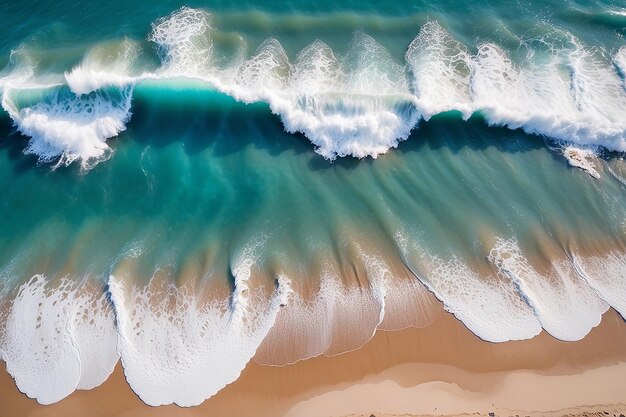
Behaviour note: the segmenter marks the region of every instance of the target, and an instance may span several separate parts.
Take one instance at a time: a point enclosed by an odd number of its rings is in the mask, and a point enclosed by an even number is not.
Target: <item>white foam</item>
[[[466,119],[476,110],[482,110],[490,124],[504,125],[578,145],[602,146],[617,151],[626,151],[625,93],[617,75],[596,50],[586,47],[570,34],[560,34],[568,39],[560,51],[555,47],[550,59],[536,59],[530,53],[524,68],[514,64],[503,49],[492,42],[480,45],[476,56],[470,56],[466,48],[434,21],[425,24],[407,50],[405,66],[396,63],[387,51],[370,36],[358,32],[346,56],[339,57],[323,42],[317,41],[302,50],[292,66],[280,42],[272,38],[265,40],[250,59],[234,59],[231,68],[219,69],[214,62],[209,15],[199,10],[184,8],[155,24],[150,39],[158,43],[164,62],[162,74],[175,74],[201,78],[225,93],[247,103],[261,101],[269,103],[273,112],[281,116],[286,132],[302,132],[316,147],[316,151],[328,159],[345,156],[375,157],[386,152],[408,137],[421,116],[427,119],[438,113],[458,109]],[[613,59],[619,67],[625,53],[620,49]],[[411,75],[412,95],[407,80],[407,68]],[[179,32],[178,28],[186,22],[190,28]],[[565,65],[570,68],[571,76],[562,71]]]
[[[471,89],[475,107],[482,110],[490,123],[516,128],[523,128],[526,132],[543,135],[570,143],[582,145],[601,145],[611,150],[626,151],[626,95],[616,74],[608,64],[598,57],[599,53],[583,46],[575,38],[570,49],[561,50],[545,62],[537,62],[529,58],[527,69],[515,66],[501,47],[491,43],[482,44],[474,60]],[[568,79],[560,68],[566,64],[572,73]]]
[[[532,307],[543,328],[556,338],[567,341],[581,340],[591,329],[599,324],[603,314],[608,308],[608,304],[598,297],[594,291],[577,274],[572,264],[568,261],[560,261],[552,263],[548,272],[543,275],[538,273],[523,256],[517,243],[513,240],[498,239],[488,258],[498,269],[500,273],[511,278],[524,298]]]
[[[234,59],[230,67],[221,69],[210,63],[206,65],[203,73],[196,76],[212,84],[221,91],[245,103],[262,101],[269,103],[272,112],[280,116],[287,132],[302,132],[316,147],[316,151],[328,159],[333,159],[338,156],[375,157],[396,146],[400,140],[406,139],[419,118],[406,82],[403,66],[394,62],[388,52],[372,38],[363,34],[358,34],[346,56],[337,58],[329,47],[318,40],[300,52],[293,67],[283,47],[276,39],[270,38],[263,42],[251,58],[243,60]]]
[[[72,69],[70,73],[65,73],[66,82],[70,89],[77,95],[82,95],[90,93],[104,87],[115,86],[122,87],[136,82],[137,78],[129,75],[121,74],[116,72],[92,69],[84,65],[80,65]]]
[[[624,82],[624,87],[626,90],[626,46],[622,46],[616,53],[613,59],[615,64],[620,72]]]
[[[119,359],[117,348],[117,336],[112,305],[104,292],[100,292],[100,288],[94,288],[90,294],[79,293],[78,297],[74,331],[75,335],[74,344],[78,350],[81,367],[81,375],[76,387],[77,389],[88,390],[96,387],[103,383],[113,371]]]
[[[133,63],[140,51],[140,47],[133,41],[126,39],[119,44],[114,45],[114,51],[110,51],[111,45],[100,45],[90,50],[79,65],[75,67],[69,72],[65,72],[65,80],[71,91],[78,95],[85,95],[102,88],[111,86],[124,87],[138,81],[138,76],[132,74],[132,69]]]
[[[284,89],[290,69],[290,64],[286,53],[280,42],[273,38],[268,38],[259,47],[256,52],[250,59],[246,60],[239,65],[236,71],[234,82],[237,87],[236,97],[241,100],[247,102],[259,101],[269,96],[275,91],[280,91]]]
[[[291,103],[284,107],[275,103],[272,107],[280,116],[288,133],[302,132],[316,147],[316,152],[332,161],[337,157],[353,156],[358,158],[369,157],[375,158],[393,148],[397,147],[398,143],[408,137],[417,120],[417,113],[410,102],[392,97],[382,97],[371,100],[366,97],[356,97],[345,100],[330,99],[302,100],[295,106]]]
[[[93,293],[82,289],[69,280],[63,280],[58,286],[50,287],[43,276],[37,275],[21,286],[12,304],[7,318],[4,341],[2,349],[8,372],[12,375],[20,391],[42,404],[57,402],[77,389],[90,389],[101,384],[111,374],[118,359],[113,315],[110,306],[102,293]]]
[[[512,281],[508,277],[483,276],[456,258],[446,260],[430,255],[415,242],[411,242],[401,234],[397,234],[396,239],[407,263],[413,270],[416,275],[444,304],[444,308],[460,320],[475,334],[485,341],[502,342],[512,340],[530,339],[541,331],[541,327],[531,308],[520,298]]]
[[[329,47],[318,40],[301,51],[292,66],[283,47],[276,39],[270,38],[263,42],[252,57],[226,69],[213,68],[201,78],[238,100],[248,103],[263,101],[269,103],[272,111],[281,117],[286,131],[304,133],[316,147],[316,151],[328,159],[333,159],[339,156],[374,157],[386,152],[408,136],[418,117],[406,84],[403,68],[393,61],[386,50],[367,35],[358,34],[346,57],[337,58]]]
[[[482,276],[457,259],[445,261],[439,258],[433,257],[426,271],[424,281],[444,304],[446,310],[452,313],[466,325],[471,331],[484,340],[494,342],[529,339],[535,336],[540,332],[541,328],[532,311],[516,293],[514,285],[509,280],[499,279],[493,276]]]
[[[302,132],[316,147],[316,152],[329,159],[346,156],[363,157],[369,156],[374,158],[397,146],[399,142],[407,138],[418,121],[419,116],[414,104],[414,98],[410,95],[403,67],[395,62],[387,51],[371,37],[364,34],[357,34],[347,55],[338,59],[328,46],[318,41],[303,50],[295,63],[286,95],[270,95],[269,100],[272,111],[280,115],[286,130],[291,133]]]
[[[586,47],[574,38],[573,42],[574,48],[568,57],[570,67],[573,72],[572,79],[572,89],[580,118],[587,126],[572,140],[591,145],[602,145],[609,149],[624,152],[626,151],[626,92],[623,88],[621,80],[610,63],[605,61],[603,54],[594,48]],[[572,141],[571,138],[564,139]]]
[[[579,145],[601,145],[613,150],[626,150],[624,106],[626,99],[623,89],[616,89],[619,78],[594,50],[586,47],[568,33],[568,43],[548,60],[528,59],[524,68],[514,64],[503,49],[492,43],[481,44],[477,56],[471,57],[466,49],[436,22],[426,22],[406,53],[406,67],[395,63],[388,52],[370,36],[358,33],[346,56],[339,57],[323,42],[317,41],[301,51],[293,66],[279,42],[272,38],[265,41],[250,59],[236,60],[232,68],[223,71],[214,65],[209,19],[202,11],[182,9],[155,25],[151,38],[160,44],[166,68],[178,67],[174,73],[200,77],[239,100],[246,102],[265,101],[282,120],[287,132],[302,132],[316,147],[316,151],[328,159],[345,156],[375,157],[386,152],[408,137],[421,116],[427,119],[438,113],[458,109],[466,119],[476,110],[482,110],[490,123],[503,125]],[[190,29],[174,36],[175,29],[188,20]],[[406,76],[407,68],[411,74],[411,85],[415,96],[411,95]],[[571,67],[571,78],[561,70],[564,65]],[[614,58],[619,67],[622,54],[621,49]]]
[[[105,143],[106,139],[115,136],[125,129],[125,123],[129,117],[132,89],[126,89],[112,95],[96,94],[80,99],[62,88],[59,84],[43,78],[35,76],[36,65],[31,57],[17,51],[11,56],[19,56],[13,70],[7,76],[0,78],[0,85],[2,96],[2,107],[9,115],[19,131],[31,138],[24,152],[36,154],[42,163],[57,160],[58,164],[66,165],[78,160],[85,169],[108,156],[109,147]],[[30,95],[39,94],[40,100],[33,103]],[[22,100],[28,102],[26,106],[21,105]]]
[[[554,126],[555,121],[574,112],[574,107],[569,95],[567,80],[561,77],[555,62],[551,61],[542,65],[536,65],[531,69],[523,69],[516,66],[501,47],[491,42],[479,46],[478,52],[474,59],[474,68],[471,85],[473,99],[477,108],[481,108],[491,123],[504,124],[512,128],[525,127],[532,133],[545,134],[552,130],[561,136],[568,132],[558,132],[559,125]]]
[[[48,94],[45,99],[31,106],[19,108],[12,96],[20,94],[20,90],[5,89],[2,100],[3,109],[7,110],[18,130],[23,134],[30,137],[25,153],[36,154],[43,163],[57,160],[57,164],[66,165],[78,160],[86,168],[106,158],[111,150],[105,141],[126,129],[125,123],[129,120],[132,91],[132,86],[124,90],[110,94],[105,92],[92,94],[79,98],[68,92],[55,89]]]
[[[340,90],[343,81],[343,75],[339,58],[334,53],[330,47],[322,41],[317,40],[300,51],[291,69],[288,83],[291,90],[297,93],[315,96],[322,93],[332,93]]]
[[[626,256],[622,253],[615,252],[602,256],[585,257],[575,256],[573,259],[574,266],[580,275],[596,292],[603,299],[622,315],[626,320]]]
[[[276,39],[270,38],[263,42],[251,59],[235,60],[232,68],[220,69],[213,63],[209,19],[203,12],[185,8],[155,23],[150,39],[158,43],[163,59],[163,69],[159,76],[183,75],[208,81],[220,90],[246,103],[261,101],[269,103],[272,111],[280,116],[288,133],[303,132],[316,146],[316,151],[331,160],[338,156],[375,157],[396,146],[400,140],[406,139],[419,118],[408,89],[403,67],[395,63],[387,51],[371,37],[363,34],[357,35],[347,55],[339,60],[326,45],[318,41],[303,50],[292,67],[282,46]],[[191,29],[178,33],[176,28],[189,21]],[[332,91],[327,88],[332,85]]]
[[[417,37],[411,42],[405,56],[407,64],[412,75],[413,88],[418,102],[418,107],[426,120],[439,113],[454,110],[462,112],[465,119],[469,118],[473,111],[473,106],[469,88],[472,61],[469,53],[465,47],[457,41],[435,21],[429,21],[421,28]]]
[[[177,11],[166,17],[158,20],[152,24],[152,31],[147,39],[157,44],[159,53],[163,62],[162,73],[166,74],[195,76],[200,75],[210,69],[213,56],[213,43],[210,35],[211,29],[210,14],[201,9],[195,9],[183,7]]]
[[[115,306],[119,337],[118,344],[127,381],[140,398],[149,405],[176,404],[182,406],[198,405],[238,378],[240,374],[272,326],[281,305],[286,303],[290,289],[288,280],[284,277],[278,278],[276,290],[269,301],[253,302],[262,295],[253,293],[248,284],[255,260],[245,256],[250,252],[244,251],[233,264],[232,271],[235,281],[235,287],[230,302],[208,302],[202,299],[202,294],[172,285],[157,286],[154,282],[144,287],[130,286],[120,279],[111,276],[109,283],[110,293]]]
[[[599,179],[600,175],[596,168],[594,162],[596,158],[596,151],[589,149],[585,149],[571,145],[569,146],[564,146],[562,152],[570,165],[586,172],[594,178]]]

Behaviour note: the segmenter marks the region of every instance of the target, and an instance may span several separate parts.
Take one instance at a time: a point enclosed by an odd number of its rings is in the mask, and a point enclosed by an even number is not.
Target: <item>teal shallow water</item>
[[[585,336],[609,307],[626,313],[626,170],[622,154],[626,150],[625,9],[617,3],[517,2],[514,6],[485,3],[291,3],[183,4],[164,2],[149,8],[128,3],[92,5],[74,4],[3,4],[0,14],[8,22],[3,27],[0,136],[0,292],[7,305],[1,312],[0,354],[21,390],[43,403],[56,402],[77,388],[91,388],[105,380],[120,356],[130,385],[148,404],[196,405],[235,379],[258,348],[272,354],[256,360],[276,364],[360,347],[376,329],[429,324],[434,296],[481,339],[498,342],[534,337],[542,328],[559,339],[577,340]],[[214,302],[220,284],[230,292]],[[26,345],[38,354],[36,362],[24,353]],[[296,339],[303,348],[295,352],[286,348]]]
[[[93,274],[106,278],[120,251],[135,243],[148,253],[152,267],[183,262],[187,253],[216,245],[227,260],[238,245],[259,235],[268,236],[268,257],[298,249],[299,255],[285,257],[284,261],[306,259],[306,252],[332,246],[341,230],[361,230],[382,247],[391,246],[397,231],[409,233],[440,256],[459,254],[467,258],[485,258],[491,248],[482,247],[476,240],[482,233],[516,238],[532,247],[534,229],[540,228],[567,252],[601,242],[623,244],[624,186],[607,172],[601,182],[567,165],[564,157],[551,153],[542,139],[502,128],[489,128],[478,116],[465,123],[457,114],[444,114],[422,124],[417,132],[397,149],[375,160],[346,158],[330,162],[313,152],[306,138],[285,133],[278,118],[264,104],[244,105],[211,90],[179,90],[145,85],[136,90],[133,120],[128,129],[113,141],[114,152],[110,159],[83,173],[76,165],[51,170],[49,165],[37,164],[37,157],[22,155],[23,142],[6,124],[2,166],[5,192],[2,206],[3,264],[9,265],[17,253],[30,253],[24,267],[41,257],[54,266],[48,273],[60,268],[76,244],[81,255],[71,261],[78,275]],[[98,238],[85,246],[82,238],[85,229]]]

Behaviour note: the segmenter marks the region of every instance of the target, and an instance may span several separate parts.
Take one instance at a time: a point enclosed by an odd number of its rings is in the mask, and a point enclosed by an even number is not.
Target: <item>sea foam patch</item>
[[[256,262],[254,247],[246,246],[234,259],[231,269],[235,282],[230,300],[212,302],[204,300],[201,293],[169,283],[160,284],[153,282],[147,285],[137,287],[111,275],[109,282],[109,290],[115,309],[118,332],[118,345],[126,378],[130,386],[144,402],[150,405],[176,404],[180,406],[191,406],[198,405],[238,378],[240,374],[272,326],[281,306],[285,304],[290,290],[289,280],[284,277],[277,277],[276,288],[269,300],[263,300],[263,294],[254,291],[250,286],[253,268]]]
[[[573,259],[573,264],[580,276],[597,292],[598,296],[604,300],[624,317],[626,318],[626,255],[619,252],[614,252],[601,256],[594,256],[590,257],[576,256]]]
[[[475,334],[484,340],[494,342],[529,339],[537,335],[541,330],[541,326],[530,307],[517,293],[514,283],[508,277],[486,276],[476,271],[458,258],[444,259],[430,254],[417,243],[399,232],[396,237],[404,259],[415,274],[434,294],[444,304],[444,308],[460,320]]]
[[[569,341],[581,340],[594,327],[600,323],[603,314],[609,307],[577,273],[571,262],[565,260],[552,263],[549,271],[541,274],[534,269],[523,255],[517,241],[499,239],[489,255],[489,259],[498,269],[499,273],[507,276],[514,282],[517,289],[532,308],[544,329],[558,339]]]
[[[50,283],[44,276],[38,275],[20,286],[9,308],[2,349],[8,372],[13,376],[19,389],[42,404],[54,403],[69,395],[76,389],[90,389],[101,384],[111,374],[118,359],[114,321],[112,309],[103,292],[95,288],[84,287],[71,279],[64,279],[59,283]]]

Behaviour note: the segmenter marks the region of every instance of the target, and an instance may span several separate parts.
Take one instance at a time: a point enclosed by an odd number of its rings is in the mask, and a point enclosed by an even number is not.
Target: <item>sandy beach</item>
[[[149,407],[142,403],[125,382],[119,363],[113,375],[101,386],[91,391],[78,391],[55,405],[42,406],[20,393],[3,368],[0,378],[0,400],[3,415],[14,417],[91,416],[97,417],[246,416],[333,417],[354,416],[487,415],[510,416],[621,415],[626,409],[626,323],[612,310],[608,310],[600,325],[580,342],[562,342],[543,332],[533,340],[495,344],[481,341],[448,313],[441,311],[433,324],[421,329],[412,328],[393,332],[380,331],[360,350],[331,357],[318,357],[283,367],[263,366],[250,362],[239,379],[198,407],[186,409],[175,406]]]

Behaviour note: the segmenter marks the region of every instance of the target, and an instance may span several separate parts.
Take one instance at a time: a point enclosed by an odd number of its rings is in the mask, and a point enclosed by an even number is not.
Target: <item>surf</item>
[[[578,151],[591,156],[599,155],[604,150],[626,152],[626,91],[624,87],[624,46],[610,56],[601,49],[585,45],[566,31],[551,29],[537,43],[528,42],[525,66],[515,63],[501,46],[491,42],[477,43],[475,52],[457,40],[436,21],[426,22],[408,47],[404,63],[399,63],[371,36],[357,31],[345,54],[339,55],[319,39],[301,50],[292,62],[277,38],[266,39],[252,55],[247,56],[245,40],[241,40],[235,55],[222,59],[213,41],[215,31],[210,12],[185,7],[153,23],[148,39],[153,44],[161,62],[157,69],[140,68],[136,61],[141,49],[136,42],[125,40],[116,47],[113,59],[102,60],[104,46],[91,50],[79,65],[65,72],[63,85],[46,88],[40,101],[22,106],[19,101],[37,84],[37,77],[9,75],[3,78],[2,104],[19,131],[30,138],[25,152],[37,154],[41,161],[66,165],[78,160],[83,166],[90,166],[112,155],[107,140],[122,133],[131,119],[133,89],[147,80],[166,84],[177,79],[196,80],[243,103],[264,102],[280,117],[286,132],[303,134],[313,145],[316,152],[330,160],[340,157],[374,158],[398,146],[424,120],[448,111],[458,111],[465,120],[474,114],[482,114],[488,124],[517,129],[547,138],[575,166],[585,169],[594,177],[593,164],[583,164],[581,158],[569,156]]]

